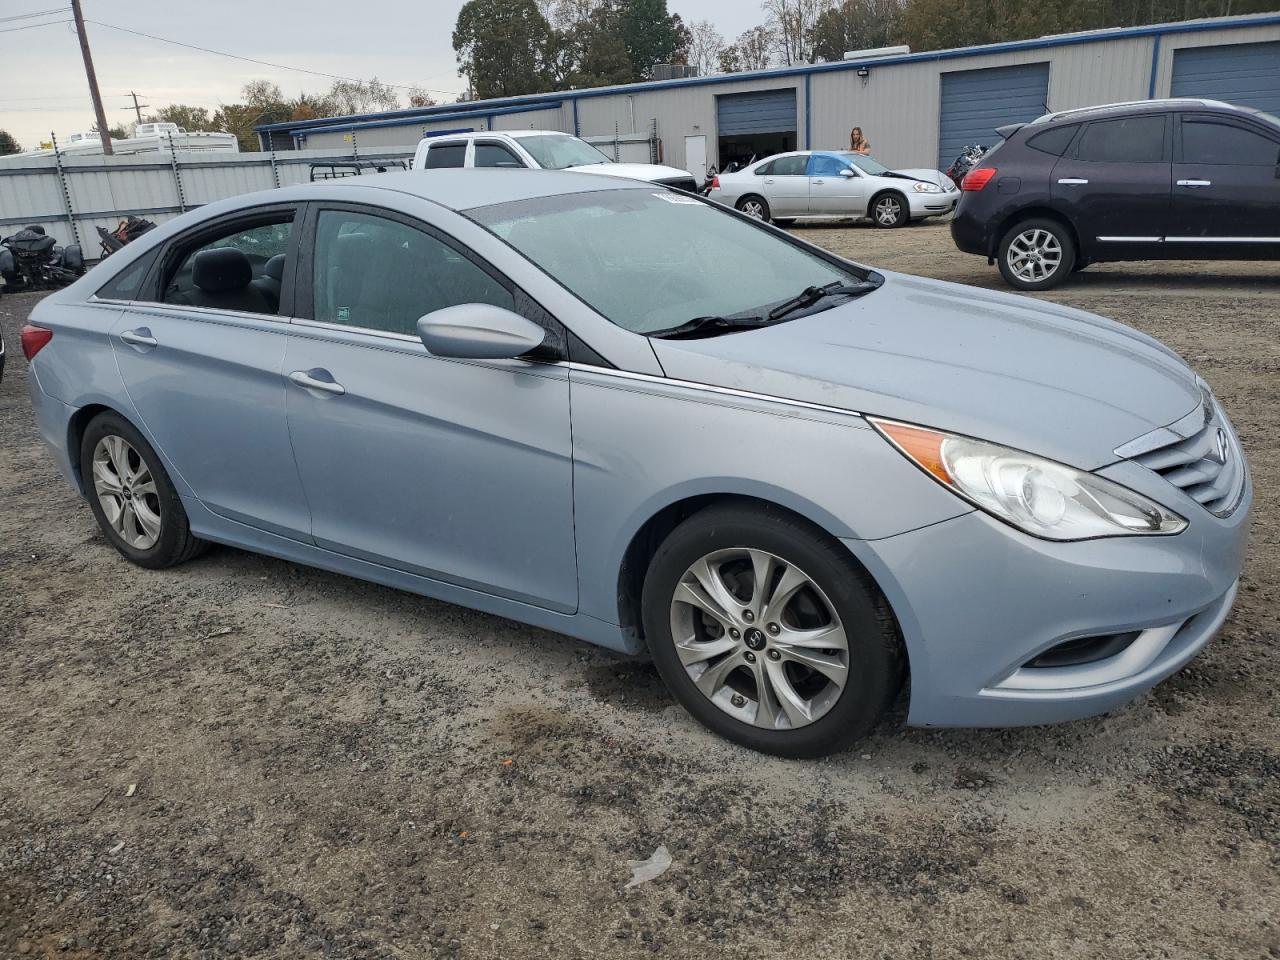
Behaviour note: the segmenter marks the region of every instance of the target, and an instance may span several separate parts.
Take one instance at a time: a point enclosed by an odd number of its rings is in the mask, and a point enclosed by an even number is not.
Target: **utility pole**
[[[99,133],[104,155],[112,155],[113,151],[105,112],[99,91],[83,17],[80,0],[70,0],[89,87],[94,106]]]
[[[129,95],[133,100],[133,108],[125,107],[120,109],[128,110],[131,109],[136,113],[137,123],[141,124],[143,122],[142,117],[141,108],[150,108],[150,104],[139,104],[136,92],[130,91]]]

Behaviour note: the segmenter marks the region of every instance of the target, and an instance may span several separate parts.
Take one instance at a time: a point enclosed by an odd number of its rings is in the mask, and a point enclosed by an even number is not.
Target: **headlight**
[[[942,188],[933,183],[919,181],[913,184],[913,191],[920,193],[925,193],[934,194],[942,192]]]
[[[1186,528],[1188,521],[1134,491],[1096,475],[997,444],[890,421],[871,419],[872,424],[900,451],[934,479],[983,510],[1033,536],[1060,541],[1143,534],[1177,534]]]

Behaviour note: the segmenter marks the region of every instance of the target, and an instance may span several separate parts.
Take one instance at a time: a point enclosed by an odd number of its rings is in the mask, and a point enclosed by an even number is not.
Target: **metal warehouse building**
[[[959,49],[867,58],[762,71],[523,96],[377,114],[275,124],[258,128],[265,149],[341,147],[385,153],[388,147],[412,148],[421,137],[473,130],[552,129],[611,144],[617,159],[659,160],[701,176],[707,166],[788,149],[847,147],[850,127],[862,126],[878,159],[892,166],[947,165],[965,143],[991,144],[995,126],[1030,119],[1046,112],[1108,102],[1177,96],[1202,96],[1248,105],[1280,115],[1280,15],[1269,14],[1105,30]]]

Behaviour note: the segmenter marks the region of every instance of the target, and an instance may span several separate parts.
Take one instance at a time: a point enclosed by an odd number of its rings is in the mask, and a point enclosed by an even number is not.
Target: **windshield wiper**
[[[718,332],[762,327],[768,325],[773,321],[758,316],[728,317],[711,315],[713,316],[699,316],[675,326],[650,332],[646,336],[667,339],[690,338],[713,335]]]
[[[851,284],[837,282],[820,287],[814,286],[808,287],[795,297],[773,308],[767,315],[768,321],[775,321],[796,311],[810,307],[829,297],[846,296],[859,296],[878,289],[882,282],[866,280]]]

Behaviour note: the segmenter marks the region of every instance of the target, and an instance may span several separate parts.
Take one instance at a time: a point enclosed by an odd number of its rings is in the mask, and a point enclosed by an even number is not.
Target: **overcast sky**
[[[124,0],[82,0],[86,19],[256,59],[331,74],[432,88],[437,99],[453,99],[464,85],[457,73],[450,35],[463,0]],[[69,0],[0,0],[0,128],[9,131],[26,148],[33,148],[53,130],[60,136],[89,129],[94,118],[74,29],[71,23],[17,29],[63,18],[58,14],[30,20],[15,17],[66,6],[69,19]],[[279,84],[287,95],[326,89],[330,81],[323,77],[251,64],[130,35],[90,22],[88,30],[109,123],[126,123],[133,118],[128,92],[135,89],[152,108],[175,102],[211,108],[236,100],[243,83],[263,77]],[[763,19],[756,0],[668,0],[669,9],[689,21],[709,19],[729,40]]]

